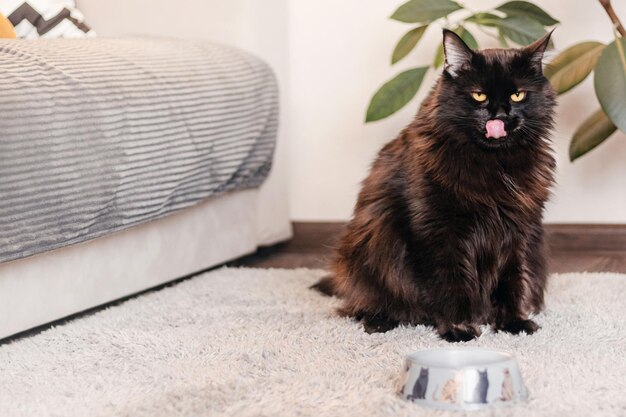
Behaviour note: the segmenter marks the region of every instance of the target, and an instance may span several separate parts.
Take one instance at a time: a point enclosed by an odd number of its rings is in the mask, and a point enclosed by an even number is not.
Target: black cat
[[[408,395],[407,398],[408,400],[419,399],[425,399],[429,376],[429,372],[428,368],[420,368],[420,374],[414,385],[412,394]]]
[[[543,209],[550,193],[555,165],[549,141],[555,104],[555,93],[542,72],[542,57],[550,39],[549,35],[524,48],[473,51],[452,31],[444,31],[445,66],[442,74],[411,124],[381,150],[362,186],[353,215],[344,232],[330,268],[332,274],[313,287],[324,293],[337,295],[343,302],[340,314],[361,320],[367,332],[385,332],[401,323],[434,325],[441,337],[449,341],[467,341],[480,335],[480,325],[487,324],[505,332],[530,334],[540,328],[529,316],[542,310],[547,276],[542,221]]]
[[[474,389],[471,402],[476,403],[487,403],[487,395],[489,386],[489,382],[486,368],[485,371],[477,371],[479,378],[477,383]]]

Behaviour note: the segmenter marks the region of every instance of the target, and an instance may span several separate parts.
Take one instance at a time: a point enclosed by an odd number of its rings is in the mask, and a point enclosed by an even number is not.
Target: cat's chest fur
[[[477,258],[490,258],[493,253],[510,251],[523,233],[524,228],[530,220],[522,207],[517,207],[510,202],[497,202],[492,200],[487,204],[475,201],[468,201],[464,196],[456,194],[437,185],[431,184],[423,188],[428,191],[422,194],[416,193],[413,197],[414,201],[419,200],[418,204],[412,204],[413,210],[413,227],[437,234],[440,239],[447,239],[465,248],[467,252],[473,253]]]
[[[448,269],[449,266],[458,266],[476,279],[467,281],[459,276],[460,285],[476,286],[474,294],[478,299],[489,299],[496,289],[517,251],[522,244],[519,225],[505,213],[495,208],[460,208],[454,198],[442,205],[441,199],[446,198],[444,193],[439,195],[435,204],[427,199],[419,204],[421,211],[412,215],[410,228],[413,232],[409,238],[407,258],[412,266],[414,284],[422,289],[417,291],[419,297],[425,297],[423,284],[455,275],[454,269]],[[485,314],[492,314],[487,308]]]

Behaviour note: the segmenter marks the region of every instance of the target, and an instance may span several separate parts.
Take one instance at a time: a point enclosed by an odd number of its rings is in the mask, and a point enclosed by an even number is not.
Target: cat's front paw
[[[524,332],[529,335],[535,333],[541,327],[532,320],[515,320],[510,322],[503,324],[499,330],[513,334],[518,334]]]
[[[376,333],[384,333],[395,328],[400,324],[399,321],[376,315],[373,316],[369,315],[365,315],[362,319],[363,324],[365,332],[369,334]]]
[[[480,336],[481,332],[478,327],[470,324],[456,324],[452,325],[438,326],[438,332],[441,338],[449,342],[464,342],[469,341]]]

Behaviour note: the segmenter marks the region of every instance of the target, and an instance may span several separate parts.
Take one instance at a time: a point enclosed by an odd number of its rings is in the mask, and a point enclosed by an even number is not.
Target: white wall
[[[389,63],[391,52],[397,41],[410,26],[386,19],[404,1],[356,0],[293,0],[290,4],[289,21],[291,126],[290,172],[291,214],[295,220],[343,220],[349,217],[362,179],[378,149],[409,122],[433,80],[434,74],[430,74],[416,99],[400,112],[386,120],[366,125],[363,121],[368,102],[377,87],[404,68],[429,64],[441,35],[439,28],[430,28],[416,51],[392,69]],[[554,139],[558,162],[558,185],[546,216],[548,222],[626,223],[626,137],[623,133],[617,134],[599,148],[572,164],[568,159],[569,139],[580,122],[597,108],[592,82],[589,78],[584,85],[561,98]],[[567,0],[541,0],[539,4],[563,23],[554,34],[556,46],[561,49],[583,40],[593,39],[608,41],[612,39],[611,26],[605,13],[597,1],[591,0],[584,3]],[[505,1],[467,0],[463,4],[477,10],[497,5]],[[617,13],[626,21],[626,2],[613,1]],[[478,36],[485,46],[496,44],[485,36]]]

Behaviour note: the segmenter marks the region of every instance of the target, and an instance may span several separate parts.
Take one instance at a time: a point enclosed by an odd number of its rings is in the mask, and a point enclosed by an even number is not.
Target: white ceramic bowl
[[[472,410],[497,405],[510,405],[527,399],[527,391],[524,385],[515,359],[510,353],[478,348],[444,348],[415,352],[407,357],[402,377],[400,394],[402,398],[424,406],[452,410]]]

